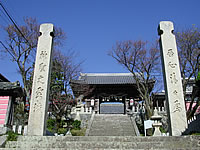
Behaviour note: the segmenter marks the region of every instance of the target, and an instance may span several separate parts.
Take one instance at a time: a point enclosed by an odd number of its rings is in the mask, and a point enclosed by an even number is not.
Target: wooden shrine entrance
[[[100,95],[99,100],[99,113],[102,114],[125,114],[126,112],[126,107],[125,96],[121,97],[123,96],[118,97],[120,96],[116,96],[102,97]]]
[[[129,106],[128,106],[130,102],[128,101],[131,99],[139,99],[139,93],[137,89],[136,83],[131,73],[81,73],[78,79],[79,80],[71,80],[70,83],[71,86],[74,94],[78,101],[82,101],[84,103],[84,107],[88,109],[88,108],[92,107],[93,111],[97,113],[110,114],[125,114]],[[153,81],[152,84],[154,83]]]

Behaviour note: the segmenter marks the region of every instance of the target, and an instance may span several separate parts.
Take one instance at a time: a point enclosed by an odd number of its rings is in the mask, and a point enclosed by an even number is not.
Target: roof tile
[[[135,82],[135,81],[132,74],[128,73],[114,73],[116,74],[110,73],[111,74],[107,73],[103,74],[104,73],[98,74],[88,74],[84,73],[86,74],[81,74],[80,78],[79,76],[79,80],[81,80],[85,82],[83,83],[92,84],[134,84]]]

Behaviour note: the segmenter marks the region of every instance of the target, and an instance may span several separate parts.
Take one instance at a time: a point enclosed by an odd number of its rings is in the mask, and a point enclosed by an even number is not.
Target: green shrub
[[[18,134],[13,132],[14,131],[8,131],[7,133],[8,137],[7,135],[7,141],[17,141]]]
[[[60,125],[58,126],[63,127],[66,123],[66,121],[65,120],[61,120],[60,123]]]
[[[85,128],[83,129],[79,129],[81,130],[76,129],[72,129],[70,130],[73,137],[74,136],[85,136],[86,129]]]
[[[190,135],[196,135],[200,136],[200,133],[193,133]]]
[[[163,127],[158,128],[160,129],[161,133],[167,133]]]
[[[53,131],[55,127],[56,120],[54,119],[48,119],[47,122],[47,128],[50,132],[54,132]]]
[[[58,134],[64,134],[68,131],[64,128],[59,128],[58,130]]]
[[[140,136],[145,136],[145,134],[140,134]]]
[[[144,128],[143,124],[138,124],[136,123],[137,126],[140,133],[140,134],[144,134]]]
[[[197,81],[200,81],[200,72],[198,72]]]
[[[200,133],[198,132],[192,131],[188,134],[191,135],[200,135]]]
[[[146,135],[148,136],[152,136],[154,132],[154,129],[152,128],[150,128],[146,130]]]
[[[80,129],[81,121],[77,120],[75,120],[72,124],[73,128],[76,129]]]

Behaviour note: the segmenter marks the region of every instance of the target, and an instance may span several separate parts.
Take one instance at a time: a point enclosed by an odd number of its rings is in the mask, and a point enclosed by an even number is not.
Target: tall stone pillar
[[[28,135],[35,135],[42,136],[46,134],[46,121],[48,105],[49,97],[50,78],[51,74],[51,60],[53,37],[52,38],[53,29],[53,25],[51,24],[42,24],[40,27],[40,32],[41,34],[38,40],[37,52],[36,57],[34,73],[32,91],[31,99],[29,116],[28,125]]]
[[[182,133],[187,127],[187,122],[185,106],[181,76],[177,49],[175,35],[173,34],[174,26],[173,28],[173,23],[169,21],[161,21],[158,30],[158,32],[160,36],[161,58],[162,62],[163,74],[165,89],[166,101],[167,107],[167,111],[169,122],[169,131],[171,136],[180,136]]]

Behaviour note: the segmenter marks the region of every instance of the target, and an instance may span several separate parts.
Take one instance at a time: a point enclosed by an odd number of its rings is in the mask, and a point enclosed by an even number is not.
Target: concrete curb
[[[89,136],[89,132],[93,122],[95,114],[95,112],[93,112],[88,126],[86,130],[85,136]]]
[[[7,138],[7,135],[2,135],[4,136],[0,136],[0,146],[1,148],[5,146]]]
[[[130,117],[130,119],[131,121],[136,134],[136,136],[140,136],[140,133],[135,121],[135,118],[134,117]]]

